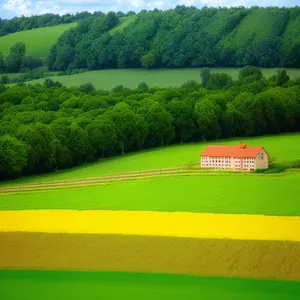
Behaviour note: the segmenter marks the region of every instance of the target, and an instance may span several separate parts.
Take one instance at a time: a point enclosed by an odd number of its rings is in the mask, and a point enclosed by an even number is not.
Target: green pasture
[[[238,49],[243,47],[247,47],[251,41],[260,41],[274,35],[274,33],[279,35],[282,33],[279,32],[280,28],[276,28],[276,23],[282,24],[284,21],[284,14],[278,14],[278,10],[275,8],[267,10],[259,9],[255,9],[242,20],[231,32],[220,41],[220,44],[224,45],[229,44],[233,44]]]
[[[212,144],[228,144],[233,145],[238,144],[242,141],[251,146],[264,146],[269,153],[271,158],[279,162],[294,161],[300,159],[300,133],[287,134],[267,136],[251,138],[239,138],[228,140],[223,140],[212,142],[205,142],[181,144],[147,150],[116,157],[101,160],[70,169],[41,175],[30,176],[19,179],[0,183],[0,186],[5,186],[28,183],[46,181],[63,180],[83,178],[88,178],[125,172],[146,170],[162,168],[177,167],[192,163],[196,163],[200,162],[200,155],[206,146]]]
[[[127,27],[135,21],[137,17],[137,15],[130,15],[132,16],[127,16],[120,18],[120,21],[118,25],[112,29],[110,31],[111,34],[113,34],[117,32],[121,32]]]
[[[100,300],[127,299],[150,299],[148,300],[159,299],[169,300],[181,299],[230,300],[275,300],[296,300],[300,293],[300,282],[290,281],[267,280],[213,277],[196,277],[185,275],[134,273],[94,272],[52,271],[24,271],[2,270],[0,273],[0,293],[1,299],[10,300],[36,300],[40,299],[47,300],[54,299],[58,300],[77,299]]]
[[[18,42],[25,42],[27,51],[26,55],[40,58],[44,60],[47,56],[51,46],[56,43],[57,39],[67,30],[77,25],[77,22],[67,24],[63,24],[55,26],[34,29],[15,33],[0,37],[0,50],[4,55],[8,55],[11,47]]]
[[[187,69],[157,69],[153,70],[141,69],[113,69],[92,71],[71,75],[57,76],[49,77],[60,82],[67,87],[74,86],[79,86],[88,82],[90,82],[98,89],[109,90],[118,85],[122,85],[129,88],[137,88],[140,82],[146,82],[151,87],[178,87],[190,80],[194,80],[200,83],[200,68],[191,68]],[[211,68],[212,73],[218,71],[227,73],[235,79],[237,79],[239,68]],[[278,69],[274,68],[263,68],[262,70],[265,77],[269,78],[273,75],[275,75]],[[300,69],[287,69],[288,73],[292,79],[300,78]],[[39,79],[26,82],[32,84],[39,83],[43,83],[46,78]]]
[[[298,40],[300,39],[300,30],[299,32],[300,24],[300,16],[299,14],[296,18],[292,18],[288,23],[284,32],[281,38],[282,38],[283,42],[284,42],[285,50],[293,44]]]
[[[0,210],[21,210],[54,209],[95,210],[170,211],[217,213],[234,214],[252,214],[294,216],[300,216],[300,204],[299,200],[300,190],[300,172],[289,172],[283,176],[265,175],[204,175],[198,175],[144,179],[139,179],[131,181],[116,182],[99,186],[63,189],[17,194],[6,194],[0,195]]]

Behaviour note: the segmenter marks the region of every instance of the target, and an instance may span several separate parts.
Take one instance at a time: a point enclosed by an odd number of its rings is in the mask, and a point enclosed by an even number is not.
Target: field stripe
[[[153,236],[165,236],[199,238],[218,238],[233,239],[256,240],[275,240],[296,241],[300,242],[300,217],[285,217],[254,215],[241,215],[177,212],[173,213],[167,212],[139,211],[85,211],[63,210],[27,210],[23,211],[0,211],[0,232],[34,232],[67,233],[108,234],[140,235]]]
[[[250,241],[215,239],[196,239],[165,237],[133,236],[115,235],[54,234],[44,233],[0,233],[0,269],[37,269],[99,271],[114,271],[186,274],[201,276],[221,276],[289,280],[300,280],[300,243],[296,242],[268,241]]]
[[[300,282],[290,281],[264,280],[216,277],[199,277],[183,275],[159,274],[123,273],[115,272],[101,272],[33,271],[20,271],[0,270],[0,287],[2,299],[17,300],[41,300],[91,299],[112,300],[128,299],[133,300],[149,300],[157,299],[170,300],[197,300],[201,299],[210,300],[275,300],[294,300],[299,298],[300,290]]]

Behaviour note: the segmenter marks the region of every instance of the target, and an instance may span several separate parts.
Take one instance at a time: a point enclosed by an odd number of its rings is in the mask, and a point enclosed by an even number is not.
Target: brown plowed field
[[[160,272],[215,276],[225,276],[296,280],[300,280],[300,243],[296,242],[266,241],[250,241],[215,239],[198,239],[146,236],[106,235],[71,234],[27,233],[0,233],[0,269],[56,269],[79,270],[124,271],[149,272]]]

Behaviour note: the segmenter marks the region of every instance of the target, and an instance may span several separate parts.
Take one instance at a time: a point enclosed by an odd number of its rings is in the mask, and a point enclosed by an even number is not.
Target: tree
[[[195,135],[195,126],[193,118],[193,112],[194,108],[192,104],[191,104],[186,101],[175,99],[173,99],[168,103],[166,107],[168,112],[170,112],[173,118],[173,124],[175,128],[175,133],[177,140],[181,142],[181,143],[190,139]]]
[[[141,58],[141,65],[145,68],[151,68],[155,67],[156,63],[156,58],[154,54],[153,53],[149,53],[145,55]]]
[[[50,78],[46,78],[44,82],[44,86],[47,88],[56,87],[60,87],[63,85],[60,82],[56,81],[54,81]]]
[[[197,102],[195,106],[194,114],[196,118],[200,135],[201,137],[202,135],[202,140],[204,141],[209,138],[210,139],[216,138],[218,137],[220,133],[220,129],[218,121],[218,116],[220,108],[214,102],[209,100],[210,99],[205,99]]]
[[[114,123],[110,119],[104,118],[96,122],[94,122],[86,126],[86,129],[85,129],[90,140],[93,148],[95,152],[100,154],[103,158],[107,154],[113,154],[115,150],[117,143],[117,129]]]
[[[253,66],[249,66],[249,65],[244,67],[239,70],[239,79],[242,83],[243,82],[248,79],[246,78],[251,76],[251,82],[253,81],[257,81],[261,79],[262,77],[262,72],[260,68]],[[248,81],[249,83],[249,80]]]
[[[148,133],[146,139],[146,147],[162,146],[170,143],[174,139],[175,133],[174,128],[172,124],[172,115],[163,108],[158,102],[151,101],[145,101],[141,103],[141,107],[138,111],[139,114],[143,115],[145,119],[148,124]]]
[[[65,45],[60,47],[58,47],[57,52],[55,63],[55,68],[58,70],[63,70],[67,69],[74,56],[75,53],[73,47],[72,48],[69,44]]]
[[[9,77],[5,75],[3,75],[0,80],[0,84],[8,84],[10,81]]]
[[[212,89],[216,90],[220,89],[227,88],[233,85],[233,81],[231,76],[225,73],[222,73],[216,72],[212,74],[206,86],[208,89]]]
[[[276,80],[278,85],[281,86],[285,84],[285,83],[289,81],[290,78],[288,74],[287,73],[286,69],[281,69],[277,71],[277,73]]]
[[[21,66],[22,69],[27,69],[31,70],[39,67],[43,65],[43,61],[40,59],[29,56],[25,56],[23,59]]]
[[[7,57],[6,62],[7,71],[10,72],[19,72],[20,69],[24,58],[26,53],[26,46],[23,42],[19,42],[17,43],[11,47],[9,56]]]
[[[79,90],[87,94],[95,94],[96,92],[96,90],[94,86],[89,82],[85,84],[81,84],[79,88]]]
[[[28,145],[28,163],[27,167],[29,172],[36,172],[38,173],[53,170],[56,166],[55,155],[55,150],[52,146],[51,141],[55,140],[55,136],[53,132],[50,127],[41,123],[38,123],[34,125],[24,125],[18,128],[17,137]]]
[[[0,51],[0,73],[4,73],[5,71],[5,63],[4,56]]]
[[[142,82],[138,85],[138,89],[147,90],[149,89],[149,87],[147,83],[143,82]]]
[[[93,153],[91,144],[86,132],[75,123],[71,123],[69,132],[68,141],[68,148],[70,155],[71,153],[72,160],[74,165],[77,165],[83,162],[87,162],[89,160],[93,159]]]
[[[202,70],[201,68],[200,74],[201,80],[204,87],[206,87],[211,77],[210,69],[208,68],[203,68]]]
[[[0,179],[6,179],[12,177],[16,177],[21,174],[27,165],[27,157],[28,157],[26,144],[22,142],[16,138],[8,135],[3,135],[5,136],[0,136]]]
[[[133,112],[127,104],[123,103],[118,103],[113,109],[107,116],[111,118],[117,129],[118,145],[121,152],[123,154],[131,151],[140,149],[143,145],[148,132],[148,128],[147,124],[144,119],[140,114]]]

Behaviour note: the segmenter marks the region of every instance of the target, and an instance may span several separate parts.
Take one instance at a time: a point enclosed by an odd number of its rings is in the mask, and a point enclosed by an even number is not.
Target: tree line
[[[129,89],[118,85],[110,91],[96,90],[92,83],[83,84],[78,88],[67,88],[47,78],[43,84],[30,85],[20,84],[11,87],[0,85],[0,179],[6,179],[31,174],[49,172],[82,164],[100,158],[117,155],[148,148],[164,146],[173,143],[261,135],[296,131],[300,131],[300,80],[296,81],[290,80],[285,70],[281,70],[269,79],[263,77],[260,69],[253,67],[241,68],[238,81],[233,81],[229,75],[221,73],[212,73],[207,69],[201,69],[202,85],[192,80],[177,88],[149,88],[146,83],[142,83],[135,89]]]
[[[18,42],[10,48],[10,52],[8,56],[6,58],[0,51],[0,74],[5,72],[9,73],[26,72],[30,70],[32,70],[39,67],[43,65],[43,61],[40,59],[29,56],[26,56],[26,45],[22,42]],[[6,76],[2,76],[1,79],[1,83],[5,84],[9,82],[9,78]]]
[[[230,8],[207,8],[197,9],[193,7],[177,6],[176,8],[165,11],[156,10],[150,11],[143,11],[136,15],[135,20],[122,30],[110,31],[119,24],[122,16],[112,12],[90,16],[79,22],[78,26],[64,33],[50,51],[48,58],[48,65],[50,70],[99,69],[114,68],[174,68],[211,66],[220,67],[230,66],[235,67],[245,66],[249,64],[264,67],[275,67],[279,66],[300,67],[300,37],[299,33],[300,19],[300,7],[286,8],[278,8],[274,7],[264,8],[253,7],[249,8],[240,7]]]
[[[15,17],[11,19],[0,19],[0,36],[2,36],[13,33],[21,31],[50,26],[54,26],[62,24],[71,23],[77,21],[82,20],[92,15],[91,13],[87,12],[80,12],[82,13],[77,13],[73,15],[71,14],[65,14],[61,16],[57,14],[48,13],[37,16],[26,17],[24,16],[19,17]]]

